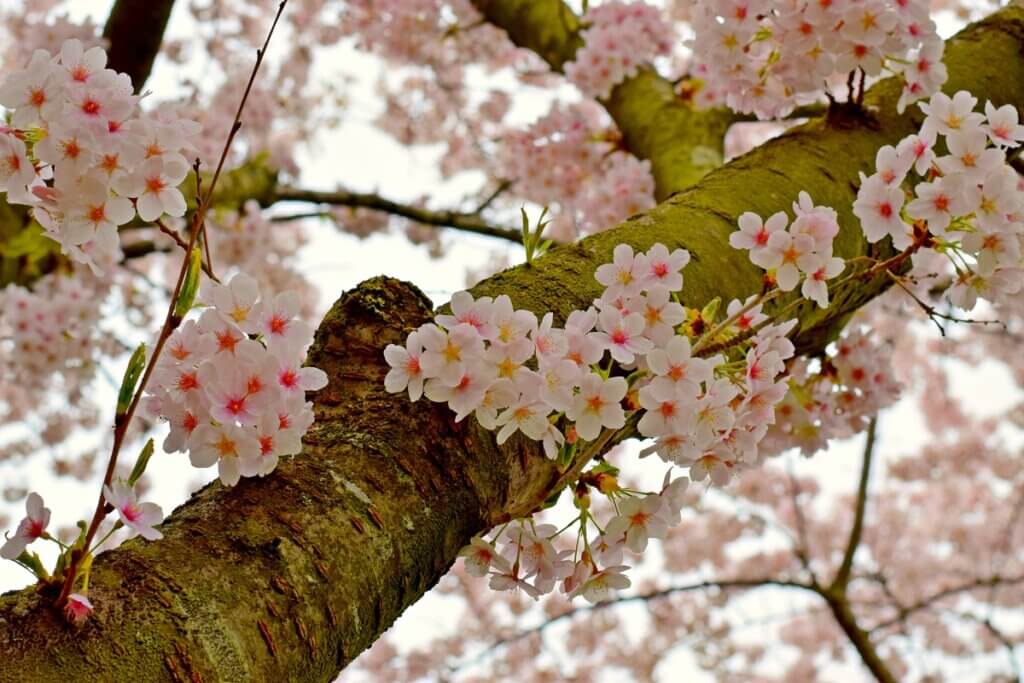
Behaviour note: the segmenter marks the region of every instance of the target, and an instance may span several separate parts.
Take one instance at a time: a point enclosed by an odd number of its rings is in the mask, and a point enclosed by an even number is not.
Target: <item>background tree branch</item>
[[[174,5],[174,0],[116,0],[104,27],[103,36],[108,42],[108,60],[107,67],[130,76],[136,92],[141,92],[145,83],[148,79],[162,43],[164,33]]]
[[[287,186],[283,186],[275,189],[271,202],[302,202],[325,205],[368,209],[406,218],[418,223],[438,227],[451,228],[470,233],[521,243],[521,233],[518,229],[492,224],[481,217],[479,211],[465,212],[446,210],[434,210],[396,202],[374,193],[361,193],[342,190],[328,191],[316,191]]]

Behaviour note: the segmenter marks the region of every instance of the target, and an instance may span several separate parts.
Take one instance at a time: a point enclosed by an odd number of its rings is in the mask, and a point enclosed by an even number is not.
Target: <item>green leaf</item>
[[[119,392],[115,417],[120,418],[126,414],[135,392],[135,388],[146,364],[146,349],[144,343],[139,345],[132,355],[125,372]]]
[[[198,292],[202,267],[202,258],[200,248],[196,245],[190,253],[186,274],[174,309],[174,316],[180,320],[191,310]]]
[[[134,486],[144,473],[149,461],[153,454],[154,450],[154,441],[151,437],[144,446],[128,479],[128,486]]]

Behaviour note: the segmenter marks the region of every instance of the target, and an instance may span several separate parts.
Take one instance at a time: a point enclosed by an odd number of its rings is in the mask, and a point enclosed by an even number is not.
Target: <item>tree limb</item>
[[[274,191],[272,202],[289,201],[370,209],[405,218],[422,224],[455,229],[514,242],[521,243],[521,234],[519,230],[491,224],[480,217],[479,212],[468,213],[445,210],[433,210],[392,201],[377,194],[351,192],[343,190],[327,191],[319,191],[283,186]]]
[[[561,479],[537,443],[515,436],[501,447],[471,419],[455,424],[447,407],[384,392],[382,349],[432,317],[431,305],[413,286],[378,277],[343,296],[320,325],[310,362],[326,370],[330,384],[314,396],[317,423],[305,438],[303,452],[264,479],[247,479],[229,490],[214,482],[169,516],[161,528],[165,539],[150,543],[134,540],[95,559],[89,591],[97,612],[81,630],[71,630],[52,609],[52,597],[27,589],[0,596],[0,681],[105,680],[266,680],[329,681],[442,576],[469,537],[507,519],[528,515]],[[837,210],[842,228],[834,246],[836,254],[848,259],[868,251],[851,209],[859,171],[872,168],[877,148],[895,141],[917,128],[914,118],[894,115],[899,85],[889,81],[875,86],[867,96],[875,116],[812,122],[795,129],[708,175],[700,184],[616,228],[552,250],[533,263],[502,272],[473,288],[476,296],[508,293],[516,306],[564,317],[573,309],[584,308],[601,292],[593,274],[620,242],[645,250],[655,242],[692,251],[683,300],[699,308],[715,297],[744,299],[761,288],[761,271],[727,242],[739,214],[750,209],[764,215],[788,208],[801,189]],[[1024,9],[1012,7],[972,26],[946,45],[951,92],[965,87],[981,99],[1024,106]],[[877,277],[836,293],[829,309],[800,308],[795,344],[803,352],[824,349],[851,313],[884,290],[889,280]]]
[[[162,43],[163,37],[175,0],[116,0],[104,27],[103,36],[108,42],[108,60],[107,67],[130,76],[136,92],[141,92],[149,76]]]
[[[871,464],[875,449],[877,425],[877,417],[873,417],[869,423],[862,463],[861,473],[856,496],[854,520],[841,563],[832,584],[832,588],[841,588],[845,590],[849,583],[854,556],[861,540],[866,507]]]

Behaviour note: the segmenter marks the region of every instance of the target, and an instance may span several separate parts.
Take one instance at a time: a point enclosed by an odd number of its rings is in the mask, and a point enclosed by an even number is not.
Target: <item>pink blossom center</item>
[[[283,335],[288,327],[288,320],[278,314],[275,314],[270,320],[268,326],[271,333],[275,335]]]
[[[245,398],[230,398],[225,405],[225,408],[230,414],[237,415],[241,413],[245,410]]]
[[[120,511],[126,520],[131,523],[136,522],[142,515],[141,509],[135,503],[127,503],[122,507]]]
[[[290,389],[296,387],[298,380],[297,375],[294,370],[289,368],[281,372],[279,379],[279,383],[284,387]]]

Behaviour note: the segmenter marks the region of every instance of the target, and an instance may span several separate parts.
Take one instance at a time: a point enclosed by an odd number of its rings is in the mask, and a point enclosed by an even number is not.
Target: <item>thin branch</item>
[[[509,180],[501,180],[495,190],[478,205],[474,212],[475,214],[479,214],[491,206],[495,200],[499,197],[511,187],[513,183]]]
[[[489,223],[479,216],[477,212],[470,213],[446,210],[433,210],[396,202],[372,193],[358,193],[341,190],[331,191],[319,191],[288,187],[282,187],[277,190],[273,201],[291,201],[369,209],[403,217],[422,224],[450,228],[501,239],[521,244],[521,232],[517,229],[500,226]]]
[[[575,607],[561,614],[549,618],[532,627],[499,639],[474,656],[472,660],[449,668],[453,672],[473,662],[481,659],[501,648],[542,632],[551,626],[582,614],[589,614],[628,603],[654,601],[678,594],[709,589],[717,589],[725,591],[751,589],[768,586],[798,589],[820,594],[814,586],[797,581],[769,578],[741,579],[715,581],[706,581],[667,588],[649,593],[618,597],[613,600]]]
[[[855,507],[855,514],[853,523],[840,566],[833,581],[832,588],[845,590],[849,582],[854,556],[861,540],[866,507],[871,464],[875,450],[877,426],[877,417],[873,417],[870,421],[867,432],[867,438],[864,451]]]
[[[993,624],[990,618],[984,617],[967,612],[962,612],[949,610],[949,613],[955,617],[977,623],[985,628],[1006,650],[1010,666],[1013,672],[1012,679],[1013,683],[1021,683],[1021,672],[1016,653],[1016,647],[1009,637]]]
[[[160,231],[172,238],[181,249],[185,250],[187,255],[189,247],[187,242],[180,237],[177,232],[169,227],[159,218],[155,220],[155,224]],[[220,281],[214,273],[207,258],[202,261],[203,271],[214,281],[220,283]]]
[[[91,545],[101,522],[112,509],[108,507],[103,489],[111,483],[121,448],[125,440],[128,428],[167,340],[180,321],[175,311],[188,268],[191,251],[203,231],[205,216],[218,178],[230,148],[230,144],[241,125],[240,117],[268,44],[287,2],[282,0],[266,38],[262,49],[257,51],[257,58],[238,109],[215,173],[206,195],[193,216],[189,242],[186,246],[177,280],[168,305],[168,310],[155,345],[129,404],[123,415],[119,414],[115,419],[113,443],[96,508],[86,532],[81,552],[72,554],[60,594],[55,604],[59,607],[63,606],[72,590],[82,561],[94,550]]]
[[[870,629],[870,633],[891,627],[904,621],[910,616],[916,612],[931,608],[934,604],[942,599],[981,588],[986,588],[995,585],[1012,585],[1024,583],[1024,575],[1013,577],[1005,577],[997,575],[986,577],[978,578],[960,585],[942,590],[898,610],[898,615],[875,625]]]

